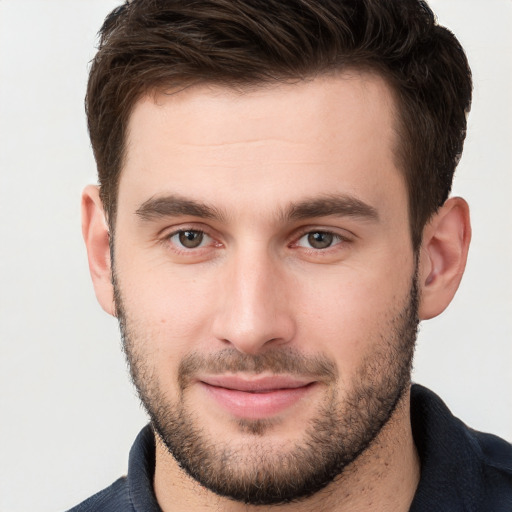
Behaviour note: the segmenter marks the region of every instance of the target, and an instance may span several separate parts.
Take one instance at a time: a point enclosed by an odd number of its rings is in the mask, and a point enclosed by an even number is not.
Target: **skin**
[[[348,396],[366,357],[377,351],[391,320],[406,303],[415,269],[415,257],[412,250],[405,183],[395,161],[395,103],[387,84],[376,75],[353,72],[303,82],[238,91],[212,86],[198,86],[173,94],[157,94],[144,97],[135,106],[130,121],[126,157],[120,180],[115,235],[116,274],[133,331],[139,333],[139,348],[159,385],[173,401],[179,400],[178,365],[189,353],[211,354],[227,348],[255,356],[271,350],[291,349],[307,356],[322,354],[337,368],[336,392],[341,401]],[[419,479],[419,465],[409,422],[409,396],[408,391],[370,447],[333,483],[305,501],[271,508],[275,510],[408,510]],[[426,226],[418,259],[419,316],[422,320],[440,314],[451,301],[464,270],[470,235],[468,206],[461,198],[450,198]],[[217,497],[183,473],[158,437],[154,488],[162,510],[266,510]],[[108,243],[108,230],[96,187],[88,187],[83,194],[83,230],[98,301],[108,313],[115,314]],[[188,387],[186,397],[191,414],[216,442],[249,452],[248,433],[196,383]],[[275,453],[286,451],[290,442],[300,442],[327,390],[319,383],[304,398],[272,416],[273,425],[265,433],[262,442]],[[294,218],[283,214],[294,204],[329,197],[360,200],[374,215],[340,212]],[[144,211],[148,201],[173,195],[213,208],[216,217],[188,213]],[[188,251],[179,245],[178,229],[204,231],[208,236],[200,247]],[[335,233],[333,245],[323,250],[310,247],[307,234],[316,231]]]

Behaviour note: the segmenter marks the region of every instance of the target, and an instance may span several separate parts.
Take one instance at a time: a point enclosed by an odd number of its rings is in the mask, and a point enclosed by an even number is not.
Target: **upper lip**
[[[284,389],[292,389],[307,386],[314,381],[310,379],[303,379],[291,376],[281,375],[246,377],[238,375],[213,375],[199,378],[200,381],[208,385],[239,391],[254,392],[266,392]]]

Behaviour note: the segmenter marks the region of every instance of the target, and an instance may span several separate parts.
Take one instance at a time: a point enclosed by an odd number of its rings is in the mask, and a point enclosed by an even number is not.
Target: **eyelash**
[[[351,238],[342,235],[334,231],[326,229],[316,229],[308,226],[298,233],[294,234],[292,240],[287,246],[293,249],[301,249],[309,254],[320,255],[325,254],[326,256],[334,251],[340,245],[345,245],[352,242]],[[222,243],[215,240],[215,237],[209,234],[206,230],[191,226],[187,226],[175,230],[167,234],[163,237],[162,242],[172,246],[172,250],[182,255],[189,255],[196,254],[205,250],[214,242],[214,247],[223,247]],[[173,242],[173,238],[188,232],[192,232],[201,236],[206,237],[211,240],[204,246],[204,240],[201,241],[199,246],[190,248],[185,247],[177,240]],[[304,237],[318,234],[331,236],[332,240],[331,244],[324,248],[307,247],[299,244]]]
[[[341,244],[348,243],[351,241],[348,238],[338,233],[324,229],[308,229],[302,232],[299,237],[294,240],[297,240],[290,245],[293,247],[302,247],[303,249],[317,253],[323,252],[327,252],[332,249]],[[302,246],[299,242],[304,238],[313,235],[326,235],[333,238],[330,244],[324,248],[306,247]]]
[[[197,247],[188,248],[183,246],[182,243],[180,246],[178,241],[174,242],[173,243],[172,239],[188,232],[194,233],[208,238],[212,241],[216,240],[204,230],[193,227],[184,227],[165,235],[163,241],[172,245],[175,251],[179,253],[186,254],[190,254],[193,252],[197,252],[202,249],[206,249],[203,245],[203,240],[200,241],[201,245]],[[216,242],[215,246],[222,246],[222,243]]]

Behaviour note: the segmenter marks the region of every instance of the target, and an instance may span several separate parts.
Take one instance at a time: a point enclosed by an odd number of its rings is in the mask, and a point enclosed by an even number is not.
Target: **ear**
[[[109,241],[110,235],[102,203],[99,194],[99,189],[97,186],[89,185],[84,190],[82,194],[82,231],[87,250],[89,267],[97,299],[104,310],[115,317],[114,295],[113,291]]]
[[[437,316],[445,310],[453,298],[458,288],[465,268],[471,236],[471,229],[468,203],[461,198],[455,197],[447,200],[441,208],[424,228],[419,260],[419,280],[420,296],[419,319],[424,320]]]

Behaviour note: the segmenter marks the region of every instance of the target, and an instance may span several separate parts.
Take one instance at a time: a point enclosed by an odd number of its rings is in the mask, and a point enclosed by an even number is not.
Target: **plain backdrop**
[[[0,0],[0,459],[0,512],[62,511],[109,484],[126,471],[128,451],[138,431],[147,421],[130,383],[121,351],[116,321],[106,316],[97,304],[89,277],[80,229],[79,203],[82,186],[95,181],[95,167],[86,131],[83,101],[89,62],[95,51],[96,33],[107,13],[119,2],[109,0]],[[439,393],[455,413],[471,426],[512,439],[512,170],[511,165],[512,121],[512,1],[506,0],[438,0],[430,2],[442,23],[452,29],[465,47],[474,72],[475,92],[465,152],[458,170],[453,193],[467,197],[472,209],[474,235],[466,276],[453,305],[439,318],[422,324],[415,364],[414,379]]]

